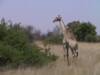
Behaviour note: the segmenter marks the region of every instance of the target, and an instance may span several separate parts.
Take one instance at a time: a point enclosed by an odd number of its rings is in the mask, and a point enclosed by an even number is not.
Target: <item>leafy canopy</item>
[[[80,23],[79,21],[75,21],[73,22],[72,22],[67,25],[69,29],[69,32],[70,30],[73,34],[74,32],[75,37],[76,35],[77,40],[81,41],[90,41],[91,38],[91,41],[95,41],[96,31],[96,27],[92,24],[89,22],[84,22]],[[91,37],[90,38],[90,36],[91,36]],[[90,40],[88,40],[88,39],[89,39]]]

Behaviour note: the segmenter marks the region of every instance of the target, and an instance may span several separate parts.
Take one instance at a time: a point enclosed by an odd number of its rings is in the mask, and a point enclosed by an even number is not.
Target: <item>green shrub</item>
[[[91,35],[87,35],[85,38],[85,41],[88,42],[95,42],[96,40],[96,36]]]
[[[12,63],[16,61],[17,64],[18,61],[17,60],[20,52],[17,51],[19,50],[17,50],[11,46],[7,44],[1,43],[0,44],[0,64],[1,62],[0,66],[2,63],[2,65],[6,65]],[[17,56],[17,57],[16,58],[16,56]]]
[[[11,22],[9,26],[6,22],[5,24],[5,20],[4,20],[0,23],[0,66],[4,66],[9,65],[14,66],[27,65],[31,65],[38,66],[43,65],[49,62],[56,60],[56,56],[51,54],[50,56],[49,56],[41,51],[42,49],[43,51],[43,49],[34,44],[30,43],[28,39],[27,35],[20,26],[20,24],[12,24]],[[2,33],[4,34],[1,35],[1,33]]]
[[[96,42],[100,42],[100,35],[97,35],[96,38]]]
[[[54,36],[50,37],[47,37],[45,41],[44,42],[48,44],[62,44],[62,37],[60,36]]]
[[[24,51],[20,51],[16,49],[9,45],[6,45],[2,43],[0,43],[0,65],[4,65],[4,66],[9,64],[10,65],[16,66],[24,64],[29,65],[35,65],[39,66],[40,64],[40,66],[45,64],[51,61],[52,61],[56,60],[56,56],[53,55],[49,56],[48,56],[44,53],[43,53],[40,51],[41,49],[35,45],[29,46],[27,45],[26,49]]]

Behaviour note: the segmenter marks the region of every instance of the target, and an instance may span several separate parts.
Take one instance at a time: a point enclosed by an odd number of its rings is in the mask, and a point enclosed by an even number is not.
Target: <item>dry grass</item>
[[[67,66],[67,62],[65,60],[64,62],[63,53],[63,49],[61,45],[55,45],[51,46],[51,52],[59,56],[59,59],[55,62],[52,63],[48,65],[38,69],[34,68],[30,67],[32,68],[21,69],[13,70],[9,70],[1,72],[0,71],[0,75],[100,75],[100,43],[94,43],[96,44],[92,43],[91,44],[87,43],[79,43],[79,56],[77,62],[74,61],[71,55],[71,52],[70,55],[70,66]],[[40,45],[40,46],[44,47],[41,45]]]

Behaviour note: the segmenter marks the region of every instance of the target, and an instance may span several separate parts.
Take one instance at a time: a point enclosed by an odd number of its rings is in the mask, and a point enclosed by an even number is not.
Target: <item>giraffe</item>
[[[67,56],[67,60],[68,66],[70,64],[69,61],[69,48],[71,50],[73,57],[73,58],[77,58],[78,56],[78,43],[75,38],[76,37],[73,37],[66,27],[63,21],[60,16],[59,14],[53,21],[53,22],[57,22],[57,20],[60,24],[62,29],[63,35],[63,44],[64,56],[64,60],[66,55]]]

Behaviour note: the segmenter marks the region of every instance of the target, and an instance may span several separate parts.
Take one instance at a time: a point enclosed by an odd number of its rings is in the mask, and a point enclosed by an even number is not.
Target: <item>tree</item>
[[[73,33],[73,37],[74,35],[77,40],[77,33],[76,33],[81,24],[79,21],[75,21],[68,23],[66,26],[69,31],[69,32]]]
[[[7,26],[4,18],[3,18],[0,23],[0,41],[3,41],[3,39],[7,34]]]
[[[53,32],[50,31],[47,33],[47,37],[53,37],[54,36]]]
[[[66,26],[70,32],[74,33],[74,35],[77,29],[80,25],[81,23],[78,21],[74,21],[69,23],[66,25]]]
[[[28,38],[30,42],[33,42],[33,33],[34,27],[30,26],[26,26],[28,27],[23,27],[24,32],[28,35]]]
[[[26,34],[24,32],[20,26],[19,22],[17,25],[17,23],[15,24],[10,23],[10,25],[8,25],[7,30],[7,34],[3,39],[5,40],[3,41],[12,46],[13,46],[18,49],[22,50],[27,42],[28,42],[28,38]]]
[[[3,20],[0,23],[0,67],[2,66],[11,65],[12,67],[16,66],[17,67],[21,65],[31,65],[31,66],[33,65],[40,66],[49,62],[56,60],[56,56],[52,55],[52,54],[49,56],[42,51],[40,50],[44,50],[43,49],[39,47],[35,44],[29,42],[28,39],[29,41],[28,36],[30,35],[26,34],[26,32],[22,29],[24,28],[20,26],[20,23],[15,23],[14,25],[11,21],[9,24],[6,22],[5,23],[5,19],[1,19]],[[31,27],[29,27],[30,31],[29,29],[29,33],[31,33]],[[39,30],[37,33],[41,34],[40,33]]]
[[[59,25],[57,26],[53,29],[53,34],[56,36],[60,36],[62,33],[61,26]]]
[[[36,30],[33,34],[33,40],[40,40],[41,38],[41,31],[40,30]]]
[[[70,32],[71,31],[72,33],[74,33],[75,36],[76,36],[77,40],[79,40],[79,41],[89,41],[85,39],[89,39],[91,35],[92,38],[91,41],[93,41],[93,39],[95,39],[95,36],[96,36],[96,27],[92,24],[90,22],[82,22],[81,24],[79,21],[75,21],[68,24],[68,27]],[[90,41],[90,40],[89,40]]]
[[[41,31],[30,25],[31,26],[24,27],[23,29],[28,36],[29,41],[30,41],[32,44],[34,40],[40,40],[41,38]]]

